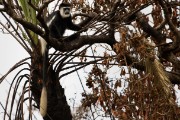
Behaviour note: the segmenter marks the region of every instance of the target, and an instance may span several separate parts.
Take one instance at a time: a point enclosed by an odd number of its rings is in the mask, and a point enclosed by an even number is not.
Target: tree
[[[86,84],[92,92],[90,93],[85,92],[81,95],[83,96],[82,105],[79,110],[81,112],[80,116],[74,116],[74,118],[82,119],[80,118],[88,119],[88,108],[90,108],[91,118],[95,120],[98,116],[105,117],[115,120],[115,118],[127,120],[132,119],[166,119],[170,120],[179,118],[179,108],[175,100],[177,100],[173,86],[180,83],[179,67],[180,35],[179,27],[180,23],[178,16],[180,13],[179,8],[180,4],[179,1],[154,0],[150,1],[142,0],[128,0],[124,1],[118,0],[98,0],[91,3],[84,0],[74,1],[70,1],[74,10],[80,9],[80,14],[73,15],[83,22],[78,23],[84,28],[73,35],[76,35],[88,29],[90,33],[82,34],[76,39],[70,37],[66,37],[59,40],[50,37],[48,29],[44,21],[47,11],[48,5],[55,0],[47,0],[40,5],[41,1],[37,0],[20,1],[2,0],[1,3],[2,8],[0,10],[2,15],[6,18],[7,22],[10,26],[11,30],[1,24],[22,46],[25,50],[29,53],[30,57],[23,60],[18,63],[5,74],[1,79],[1,83],[9,73],[21,65],[28,64],[28,68],[23,68],[17,74],[12,83],[15,82],[16,89],[13,89],[13,93],[11,100],[10,113],[7,110],[8,101],[5,107],[5,112],[4,116],[8,116],[9,118],[24,119],[23,110],[23,103],[29,101],[29,119],[32,119],[32,108],[35,107],[39,108],[39,101],[41,92],[42,80],[42,58],[40,54],[40,46],[38,40],[38,36],[43,37],[51,47],[56,48],[55,52],[49,55],[47,75],[48,83],[48,113],[44,120],[68,120],[72,119],[71,111],[67,103],[64,91],[59,82],[61,78],[81,69],[89,65],[93,65],[92,69],[88,74]],[[12,116],[13,105],[17,90],[22,79],[26,79],[21,95],[17,103],[15,116]],[[94,53],[92,56],[87,53],[95,43],[101,45],[100,47],[104,48],[103,56],[98,56]],[[108,71],[114,66],[118,66],[120,77],[111,79],[108,75]],[[126,83],[126,86],[121,94],[119,90],[123,83]],[[28,70],[30,73],[17,76],[24,70]],[[77,58],[79,58],[79,62],[70,62]],[[96,47],[91,51],[96,52]],[[63,1],[57,0],[57,4]],[[147,9],[149,13],[142,11]],[[101,109],[101,114],[97,111]],[[62,71],[68,70],[67,73]],[[30,62],[26,61],[30,58]],[[9,88],[11,92],[12,87]],[[8,16],[11,18],[9,21]],[[97,13],[98,15],[92,13]]]

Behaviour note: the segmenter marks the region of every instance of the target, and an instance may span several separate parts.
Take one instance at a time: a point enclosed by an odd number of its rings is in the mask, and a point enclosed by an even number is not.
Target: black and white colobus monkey
[[[47,26],[49,27],[50,35],[51,37],[56,38],[58,39],[62,37],[66,29],[75,30],[73,31],[78,31],[82,28],[79,26],[78,26],[72,22],[71,13],[71,5],[67,3],[62,3],[61,5],[60,3],[59,9],[60,10],[56,11],[49,15],[48,19],[47,20]]]
[[[68,3],[63,3],[59,5],[59,10],[56,11],[52,13],[47,17],[46,22],[47,25],[49,29],[49,35],[54,38],[58,39],[62,37],[66,29],[75,30],[73,31],[78,31],[82,28],[81,27],[77,25],[72,22],[71,13],[71,5]],[[46,62],[48,58],[47,44],[45,40],[41,38],[40,40],[41,46],[41,51],[43,58],[43,86],[40,101],[40,112],[43,117],[46,115],[47,111],[47,97],[46,80]]]

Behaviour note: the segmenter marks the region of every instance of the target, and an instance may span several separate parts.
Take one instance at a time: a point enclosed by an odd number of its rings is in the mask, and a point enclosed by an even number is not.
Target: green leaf
[[[33,23],[35,25],[39,24],[37,23],[36,12],[28,3],[28,0],[19,0],[19,3],[22,8],[23,13],[26,21]],[[30,33],[33,39],[35,44],[39,43],[38,42],[38,35],[31,31],[30,32]],[[31,0],[32,4],[36,6],[39,4],[40,0]]]

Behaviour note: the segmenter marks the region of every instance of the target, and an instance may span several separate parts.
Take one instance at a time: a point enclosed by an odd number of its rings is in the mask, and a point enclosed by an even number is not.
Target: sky
[[[0,33],[0,53],[1,57],[0,62],[0,76],[4,75],[14,64],[18,62],[24,58],[29,57],[28,53],[26,53],[26,52],[20,45],[12,36],[8,34],[3,34],[1,31]],[[78,76],[76,71],[74,74],[71,74],[61,80],[61,84],[65,90],[65,93],[67,97],[67,100],[72,110],[73,108],[71,107],[75,107],[74,109],[80,105],[80,101],[82,97],[81,98],[81,93],[83,93],[84,92],[81,86]],[[5,104],[9,87],[13,77],[17,70],[7,76],[7,77],[0,85],[0,101],[4,106]],[[77,72],[81,75],[80,76],[80,77],[83,81],[82,80],[84,87],[85,85],[85,78],[88,76],[85,73],[89,72],[90,68],[90,67],[87,68]],[[3,118],[3,114],[4,112],[1,106],[0,107],[0,119]],[[115,69],[114,71],[110,71],[115,73],[110,76],[111,77],[116,77],[115,74],[120,72],[116,71]],[[35,111],[34,112],[35,115],[39,113]],[[39,120],[42,118],[39,116],[38,120]],[[101,49],[100,49],[96,51],[101,51]],[[85,89],[87,90],[86,92],[89,90]]]
[[[26,52],[18,43],[14,38],[7,34],[2,34],[2,32],[0,32],[0,57],[1,55],[0,62],[0,76],[4,75],[13,65],[21,60],[26,57],[28,57],[28,55]],[[74,101],[75,99],[76,101],[74,102],[80,101],[80,94],[76,94],[82,92],[83,92],[81,87],[79,87],[80,85],[80,83],[75,75],[71,74],[70,75],[61,81],[61,83],[65,89],[66,95],[68,96],[67,101],[68,99],[69,104],[73,105]],[[5,80],[0,84],[0,101],[4,106],[5,104],[5,103],[9,87],[13,77],[16,72],[14,71],[13,73],[9,74]],[[2,118],[3,112],[3,111],[0,105],[0,119]],[[78,107],[77,103],[76,105],[75,103],[75,107]],[[69,81],[70,78],[70,83]],[[77,74],[76,72],[75,74]]]
[[[0,30],[0,57],[1,55],[0,62],[0,76],[4,75],[14,64],[18,62],[23,58],[28,55],[25,51],[18,43],[15,39],[8,34],[3,34]],[[10,74],[0,85],[0,102],[4,105],[5,105],[6,97],[7,97],[8,89],[10,85],[11,79],[12,81],[13,74]],[[3,112],[0,106],[0,119],[1,117],[3,113]]]
[[[29,57],[28,53],[24,50],[20,44],[9,34],[5,34],[0,28],[0,57],[1,55],[0,62],[0,77],[6,73],[7,73],[10,68],[16,63],[23,59],[24,58]],[[73,107],[78,107],[80,104],[81,96],[80,92],[81,94],[83,92],[80,81],[79,80],[77,76],[77,73],[73,73],[75,74],[71,74],[61,80],[61,84],[64,89],[65,89],[65,93],[67,97],[67,100],[70,106]],[[5,104],[9,88],[10,84],[12,81],[12,79],[18,70],[15,71],[8,75],[0,85],[0,103],[5,106]],[[0,105],[0,119],[4,118],[3,117],[4,111]],[[0,15],[0,22],[5,23],[4,20],[3,16]],[[80,73],[82,78],[86,77],[81,73],[85,71],[81,71]],[[53,3],[51,3],[51,4],[53,7]],[[1,24],[0,27],[1,28],[2,28]],[[66,34],[70,34],[72,33],[68,33]],[[85,85],[85,81],[83,84]],[[40,118],[37,119],[40,120]]]
[[[21,60],[26,57],[28,57],[28,55],[26,52],[20,45],[11,35],[2,33],[1,29],[0,31],[0,71],[0,76],[4,75],[13,65]],[[75,107],[79,107],[78,106],[80,102],[81,96],[80,92],[81,94],[83,91],[81,87],[81,85],[76,73],[72,74],[62,80],[61,83],[63,87],[64,89],[65,87],[65,92],[67,96],[68,103],[69,103],[72,107],[75,99]],[[5,103],[10,83],[13,77],[15,72],[14,72],[8,76],[0,85],[0,104],[1,102],[4,106],[5,104]],[[3,118],[4,111],[3,110],[1,106],[0,107],[0,119]],[[176,92],[179,101],[180,103],[179,96],[180,96],[179,92],[177,92]],[[84,75],[81,74],[82,79],[83,79],[87,76],[84,74]],[[0,21],[3,21],[2,16],[0,16]],[[82,73],[85,71],[83,70],[79,72]],[[176,90],[177,91],[177,85],[175,88]],[[1,25],[0,28],[2,28]],[[85,81],[84,84],[85,86]]]

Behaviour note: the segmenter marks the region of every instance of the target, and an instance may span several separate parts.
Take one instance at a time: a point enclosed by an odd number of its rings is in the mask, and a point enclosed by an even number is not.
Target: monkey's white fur
[[[46,86],[43,86],[40,99],[40,113],[42,116],[43,118],[47,113],[47,91]],[[41,49],[41,53],[43,57],[45,54],[45,52],[47,48],[45,47],[47,47],[47,43],[42,37],[38,38],[40,39]],[[64,18],[70,17],[71,14],[69,13],[72,11],[67,11],[67,14],[65,10],[64,12],[64,8],[71,8],[69,7],[62,7],[62,9],[61,7],[59,11],[62,18]],[[54,16],[48,21],[47,22],[47,26],[49,27],[51,23],[52,23],[55,18],[55,16]]]
[[[65,18],[70,17],[71,13],[70,15],[71,10],[70,12],[69,10],[69,14],[65,14],[64,8],[71,8],[69,7],[61,7],[59,11],[62,18]]]
[[[42,116],[43,117],[46,115],[47,111],[47,92],[46,87],[43,87],[42,89],[40,101],[40,113]]]
[[[47,25],[49,28],[49,26],[55,18],[57,16],[53,16],[48,22],[47,20]]]
[[[43,117],[46,115],[47,111],[47,91],[46,86],[43,86],[40,99],[40,113],[42,116]],[[44,56],[46,49],[47,42],[41,37],[39,38],[40,40],[41,48],[41,52],[42,56]]]
[[[41,36],[40,38],[41,50],[41,54],[44,55],[46,48],[47,43]]]

